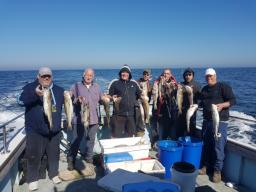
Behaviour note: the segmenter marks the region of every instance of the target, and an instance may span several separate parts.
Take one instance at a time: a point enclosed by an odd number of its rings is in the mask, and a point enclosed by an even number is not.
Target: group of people
[[[184,81],[180,83],[177,82],[170,69],[164,69],[163,72],[155,82],[151,85],[150,79],[151,71],[148,69],[143,71],[143,77],[137,81],[133,80],[131,70],[128,65],[123,65],[119,72],[119,78],[112,81],[109,86],[109,90],[108,94],[103,94],[98,84],[94,82],[94,70],[89,68],[84,71],[81,82],[74,83],[69,92],[71,96],[74,109],[72,124],[75,135],[67,155],[68,168],[71,172],[74,168],[77,154],[82,140],[86,140],[86,149],[84,153],[84,160],[89,164],[93,164],[93,150],[95,138],[99,125],[97,106],[101,100],[108,99],[119,106],[114,108],[113,114],[111,118],[111,130],[113,138],[140,136],[144,134],[144,128],[137,120],[138,107],[142,98],[145,98],[142,85],[145,85],[147,101],[153,100],[152,117],[150,122],[145,121],[145,127],[150,128],[151,138],[153,142],[160,139],[176,139],[181,136],[190,135],[195,136],[196,124],[196,113],[191,117],[190,124],[190,133],[187,132],[186,117],[186,113],[191,105],[190,94],[183,87],[188,86],[192,89],[193,97],[193,104],[199,104],[203,109],[203,121],[202,136],[203,142],[202,167],[199,174],[206,174],[206,171],[213,170],[213,182],[219,182],[221,178],[221,171],[223,166],[224,154],[224,148],[227,138],[227,122],[229,115],[229,107],[235,104],[235,97],[230,86],[221,82],[217,82],[216,70],[210,68],[205,71],[205,77],[207,84],[201,89],[200,85],[194,80],[195,72],[190,68],[186,69],[183,74]],[[38,72],[37,79],[33,82],[28,84],[24,87],[18,102],[26,107],[25,116],[26,144],[25,154],[27,161],[27,180],[30,190],[38,190],[39,171],[43,154],[47,155],[48,175],[55,185],[62,181],[58,176],[59,160],[59,145],[60,141],[62,105],[64,104],[64,89],[53,83],[53,75],[51,69],[47,67],[41,67]],[[220,119],[219,130],[222,136],[216,140],[214,136],[213,124],[211,110],[211,104],[216,104],[219,112]],[[43,97],[45,90],[50,90],[52,101],[51,109],[53,126],[50,126],[47,118],[44,113],[44,101]],[[83,126],[81,114],[81,104],[86,102],[89,106],[89,124],[87,128]],[[177,92],[182,90],[182,98],[178,98]]]

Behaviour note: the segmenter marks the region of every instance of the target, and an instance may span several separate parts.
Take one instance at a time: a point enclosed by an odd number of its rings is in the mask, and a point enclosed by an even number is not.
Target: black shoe
[[[86,159],[85,161],[90,164],[93,164],[93,159]]]
[[[67,165],[68,163],[67,169],[70,171],[74,170],[74,165],[75,163],[72,158],[68,157],[67,160]]]

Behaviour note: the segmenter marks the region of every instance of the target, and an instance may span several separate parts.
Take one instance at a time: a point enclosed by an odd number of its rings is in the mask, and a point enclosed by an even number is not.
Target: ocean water
[[[231,108],[231,115],[238,118],[231,118],[229,126],[228,135],[230,138],[237,139],[243,142],[254,145],[256,146],[256,96],[256,79],[255,81],[256,68],[216,68],[218,82],[219,81],[223,81],[227,83],[232,87],[237,99],[237,104]],[[17,105],[16,98],[21,91],[22,87],[35,79],[37,75],[37,71],[0,71],[0,125],[14,117],[18,114],[24,112],[24,108]],[[57,70],[53,71],[54,77],[54,82],[59,85],[68,90],[73,83],[80,81],[84,70]],[[118,77],[119,69],[97,69],[95,72],[95,81],[100,85],[102,92],[107,92],[107,88],[111,80]],[[195,70],[195,78],[202,86],[206,85],[204,75],[205,69],[199,68]],[[184,68],[176,68],[171,71],[179,82],[183,80],[182,73],[183,75]],[[142,75],[143,69],[132,69],[132,73],[133,79],[139,79]],[[162,69],[152,69],[152,81],[158,77],[162,73]],[[199,112],[198,117],[198,125],[201,125],[201,115]],[[245,120],[243,119],[249,119],[252,121]]]

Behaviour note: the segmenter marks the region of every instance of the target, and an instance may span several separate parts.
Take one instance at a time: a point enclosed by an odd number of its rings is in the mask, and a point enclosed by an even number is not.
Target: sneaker
[[[221,182],[221,172],[219,171],[214,171],[213,175],[212,180],[214,183],[218,183]]]
[[[54,184],[58,184],[61,183],[61,178],[60,180],[59,176],[56,176],[52,178],[52,180]]]
[[[200,169],[199,170],[198,174],[199,172],[199,175],[206,175],[207,171],[207,167],[205,166],[204,166]]]
[[[38,189],[38,181],[35,181],[28,184],[29,191],[34,191]]]

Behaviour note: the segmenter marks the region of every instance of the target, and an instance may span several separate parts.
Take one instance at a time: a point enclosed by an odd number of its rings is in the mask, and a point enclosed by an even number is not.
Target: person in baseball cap
[[[41,67],[38,72],[38,75],[43,76],[44,75],[48,75],[52,76],[52,70],[48,67]]]
[[[201,105],[203,109],[203,117],[202,132],[204,133],[202,138],[204,143],[202,152],[201,169],[199,169],[199,175],[205,175],[209,169],[213,172],[211,179],[215,184],[221,182],[221,173],[224,165],[225,147],[227,139],[228,122],[229,118],[229,113],[230,107],[236,103],[236,99],[231,86],[223,82],[218,82],[216,72],[213,68],[208,68],[205,72],[205,77],[207,84],[202,88],[200,100],[201,100]]]
[[[205,75],[205,76],[210,75],[216,75],[216,71],[212,68],[208,68],[207,70],[206,68]]]

